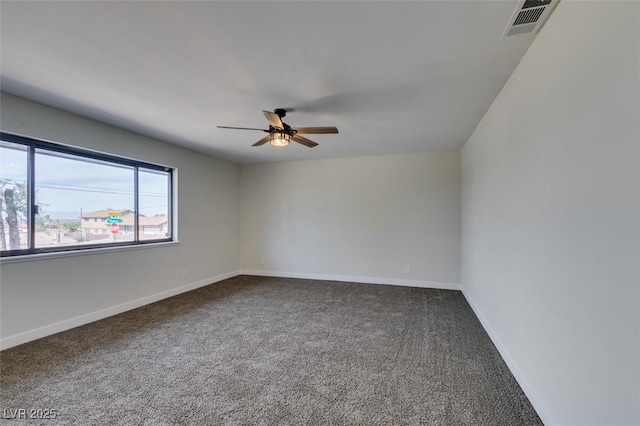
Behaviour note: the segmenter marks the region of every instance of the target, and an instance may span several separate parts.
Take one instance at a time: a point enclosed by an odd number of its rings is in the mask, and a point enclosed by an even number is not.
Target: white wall
[[[239,255],[239,166],[52,108],[3,93],[1,99],[1,126],[2,130],[175,167],[178,169],[178,233],[180,244],[160,247],[3,264],[0,271],[1,335],[4,347],[57,330],[118,311],[119,306],[132,307],[131,302],[165,292],[164,296],[184,290],[183,286],[198,286],[237,270]],[[188,279],[181,278],[183,269],[188,270]],[[38,331],[42,326],[49,329]]]
[[[443,151],[419,154],[293,162],[243,166],[241,173],[241,267],[246,270],[295,273],[299,276],[317,275],[345,279],[370,278],[382,283],[408,281],[415,285],[459,284],[460,265],[460,151]],[[406,265],[411,265],[411,275],[404,274]],[[262,257],[266,265],[259,264]]]
[[[546,423],[567,425],[640,425],[639,221],[640,23],[639,2],[561,2],[463,149],[462,244],[462,287]]]

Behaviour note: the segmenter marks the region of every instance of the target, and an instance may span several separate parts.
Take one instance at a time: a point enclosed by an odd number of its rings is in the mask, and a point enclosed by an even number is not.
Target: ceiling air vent
[[[537,32],[542,26],[559,1],[560,0],[520,0],[515,10],[503,35],[503,37]]]

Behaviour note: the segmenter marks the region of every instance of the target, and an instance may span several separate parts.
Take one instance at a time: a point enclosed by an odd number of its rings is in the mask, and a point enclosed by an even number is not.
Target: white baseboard
[[[239,271],[233,271],[165,291],[107,308],[62,321],[32,330],[4,338],[0,339],[0,350],[6,349],[41,338],[74,328],[83,325],[131,310],[183,293],[239,275]]]
[[[310,273],[289,272],[262,270],[243,270],[238,271],[244,275],[263,276],[272,277],[293,278],[319,280],[334,281],[351,282],[371,284],[377,284],[401,286],[425,288],[443,289],[452,290],[461,290],[461,284],[431,281],[409,280],[382,278],[353,276],[347,275],[316,274]]]
[[[547,426],[556,426],[559,424],[552,414],[548,407],[540,396],[508,350],[500,338],[469,294],[463,287],[462,292],[464,296],[500,354],[518,383],[536,411],[543,423]]]

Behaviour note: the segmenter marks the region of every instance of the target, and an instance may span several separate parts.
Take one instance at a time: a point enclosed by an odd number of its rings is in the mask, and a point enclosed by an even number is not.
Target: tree
[[[7,247],[6,242],[6,238],[4,226],[4,221],[2,217],[1,213],[3,209],[3,197],[1,192],[0,195],[0,248],[3,252]]]
[[[20,240],[18,220],[18,210],[16,205],[16,201],[14,197],[14,189],[6,188],[3,193],[6,206],[6,217],[5,219],[9,228],[9,241],[11,250],[20,249]]]
[[[77,231],[80,227],[81,226],[80,221],[70,221],[62,224],[62,225],[67,231],[72,232],[72,233]]]
[[[1,199],[0,204],[0,231],[3,237],[0,237],[0,243],[2,250],[6,250],[7,246],[4,223],[6,220],[6,224],[9,229],[9,249],[13,250],[20,249],[19,218],[26,218],[27,212],[27,192],[26,183],[17,183],[11,187],[7,187],[9,182],[5,180],[0,180]]]

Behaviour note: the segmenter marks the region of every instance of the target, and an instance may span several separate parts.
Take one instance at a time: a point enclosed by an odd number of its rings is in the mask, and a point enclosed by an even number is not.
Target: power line
[[[87,186],[83,186],[51,183],[47,185],[45,181],[45,184],[36,182],[35,189],[43,188],[60,190],[82,192],[111,194],[122,195],[133,195],[133,191],[126,191],[107,188],[98,188]],[[166,193],[143,192],[139,191],[137,195],[148,197],[167,197]],[[15,184],[23,184],[26,182],[13,179],[4,179],[8,182],[12,182]]]

